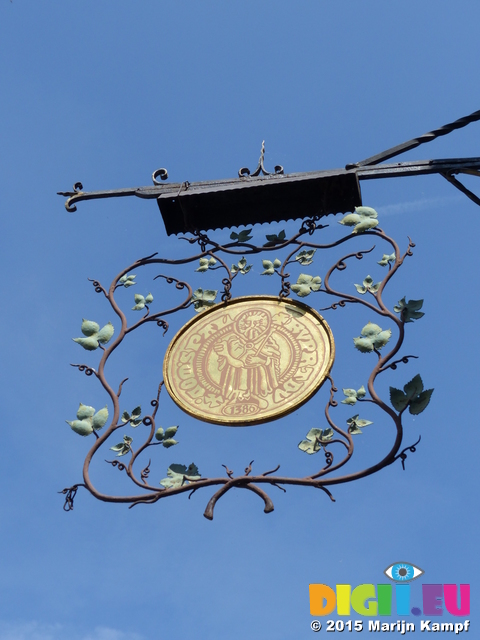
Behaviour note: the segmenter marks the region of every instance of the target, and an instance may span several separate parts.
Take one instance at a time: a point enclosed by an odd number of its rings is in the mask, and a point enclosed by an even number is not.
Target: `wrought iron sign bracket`
[[[367,180],[433,174],[439,174],[479,206],[480,197],[462,184],[455,176],[461,174],[480,176],[480,157],[441,159],[380,164],[384,161],[480,119],[480,110],[466,117],[357,163],[349,164],[344,169],[284,174],[283,167],[277,165],[273,174],[264,169],[264,142],[257,168],[251,173],[247,167],[240,169],[238,178],[199,182],[163,183],[168,177],[167,170],[163,168],[155,171],[152,176],[154,185],[113,190],[85,192],[81,182],[75,183],[72,191],[57,193],[68,198],[65,205],[68,212],[76,212],[76,203],[86,200],[133,196],[144,199],[156,199],[165,223],[167,235],[267,222],[276,222],[292,219],[300,205],[302,209],[301,217],[322,216],[351,211],[362,204],[360,181]],[[227,208],[229,225],[225,224]]]
[[[317,488],[333,500],[332,487],[368,476],[400,460],[404,469],[407,452],[414,453],[421,438],[404,440],[403,414],[420,415],[429,403],[434,389],[426,389],[419,374],[390,388],[389,400],[382,399],[376,389],[377,378],[418,357],[402,352],[407,327],[423,317],[423,300],[409,300],[405,295],[391,310],[383,300],[384,291],[415,246],[410,238],[403,249],[380,228],[377,211],[362,205],[359,180],[439,173],[479,205],[480,199],[453,177],[460,173],[480,176],[480,158],[452,159],[380,164],[384,160],[480,118],[479,112],[345,169],[284,175],[278,165],[272,174],[264,169],[264,146],[255,172],[242,168],[237,179],[193,183],[161,184],[168,177],[165,168],[153,173],[154,186],[86,193],[78,182],[67,196],[66,210],[74,211],[79,200],[131,196],[157,200],[168,233],[182,233],[193,253],[172,259],[149,255],[122,269],[107,287],[92,279],[93,289],[105,299],[118,320],[101,328],[96,322],[83,319],[80,337],[73,340],[86,351],[101,353],[97,368],[84,362],[71,365],[100,383],[110,402],[100,411],[80,402],[75,421],[66,421],[77,435],[95,437],[83,466],[83,481],[64,489],[66,511],[72,510],[78,487],[84,487],[99,500],[130,505],[149,504],[186,492],[190,495],[214,487],[203,515],[212,520],[216,502],[232,488],[248,489],[263,500],[265,514],[273,511],[273,501],[264,489],[273,486],[285,491],[286,485]],[[278,475],[279,463],[274,469],[257,471],[252,460],[238,476],[224,463],[225,476],[203,477],[197,465],[170,464],[161,482],[150,481],[153,453],[176,446],[177,427],[161,428],[155,423],[164,386],[176,404],[193,417],[229,427],[245,427],[285,416],[316,394],[323,383],[329,390],[322,420],[305,434],[301,426],[300,455],[325,457],[317,467],[296,477]],[[110,355],[135,331],[152,322],[166,333],[170,327],[166,316],[188,310],[194,315],[175,336],[166,351],[162,378],[152,389],[151,409],[144,413],[139,403],[132,411],[122,410],[120,398],[126,380],[115,370],[106,372]],[[373,368],[360,389],[353,389],[348,367],[343,372],[343,403],[354,413],[343,425],[335,410],[339,404],[332,372],[335,350],[333,336],[325,319],[303,300],[319,295],[335,300],[318,311],[331,312],[350,304],[367,309],[377,321],[358,328],[352,347],[372,360]],[[337,475],[354,455],[354,442],[373,421],[366,419],[372,404],[392,431],[390,446],[377,463],[352,473]],[[107,495],[94,486],[89,471],[93,457],[105,444],[117,457],[106,462],[129,478],[137,493],[130,495]],[[222,245],[207,236],[205,230],[236,226],[293,219],[294,214],[302,220],[299,230],[288,238],[284,230],[268,233],[263,241],[253,239],[252,228],[230,233],[231,242]],[[232,297],[236,278],[247,276],[257,255],[262,254],[260,274],[273,291],[260,296]],[[367,274],[360,283],[341,289],[336,281],[349,265],[366,257],[384,269],[384,278],[377,283]],[[362,237],[366,247],[347,252],[320,276],[312,266],[317,251],[324,252]],[[201,279],[206,272],[220,271],[220,289],[197,287],[171,274],[180,265],[196,265],[194,277]],[[333,242],[319,243],[323,215],[346,213],[339,223],[352,231]],[[164,270],[153,278],[151,294],[135,292],[133,299],[123,290],[136,285],[137,272],[151,266]],[[156,310],[159,301],[168,299],[154,289],[161,283],[171,288],[166,307]],[[372,254],[378,242],[384,249]]]

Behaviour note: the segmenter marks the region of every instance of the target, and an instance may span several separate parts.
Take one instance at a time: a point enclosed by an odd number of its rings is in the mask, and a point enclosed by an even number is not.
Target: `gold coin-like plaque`
[[[169,394],[181,409],[200,420],[228,426],[246,426],[269,421],[287,414],[308,400],[320,387],[331,369],[334,358],[334,340],[328,324],[315,310],[300,302],[268,296],[251,296],[235,299],[212,307],[186,324],[176,335],[169,346],[164,360],[164,381]]]

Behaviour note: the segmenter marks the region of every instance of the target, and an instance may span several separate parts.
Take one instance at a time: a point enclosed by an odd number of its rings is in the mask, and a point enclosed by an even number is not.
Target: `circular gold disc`
[[[166,353],[163,370],[166,388],[177,405],[187,413],[201,420],[226,426],[245,426],[270,421],[289,413],[308,400],[319,388],[331,369],[334,358],[334,340],[328,324],[315,310],[300,302],[268,296],[250,296],[235,299],[213,306],[186,324],[173,339]]]

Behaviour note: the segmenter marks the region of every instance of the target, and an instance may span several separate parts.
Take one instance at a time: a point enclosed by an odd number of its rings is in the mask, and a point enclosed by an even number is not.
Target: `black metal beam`
[[[191,183],[169,183],[147,186],[104,191],[84,192],[81,183],[76,183],[72,192],[58,192],[68,198],[65,204],[67,211],[76,211],[76,203],[85,200],[133,196],[145,199],[156,199],[165,223],[167,234],[176,234],[187,231],[204,230],[273,222],[333,214],[351,211],[362,203],[359,181],[366,180],[432,174],[440,174],[479,205],[479,198],[451,176],[462,173],[480,175],[480,157],[403,162],[360,167],[348,170],[344,169],[287,174],[273,174],[265,176],[248,176],[232,179]]]

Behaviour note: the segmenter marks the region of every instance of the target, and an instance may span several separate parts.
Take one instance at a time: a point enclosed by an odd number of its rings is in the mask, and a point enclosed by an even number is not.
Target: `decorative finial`
[[[253,173],[250,173],[250,171],[247,167],[243,167],[239,170],[238,174],[240,178],[251,177],[257,177],[261,173],[266,176],[273,175],[271,172],[266,171],[264,165],[265,145],[265,141],[262,141],[261,152],[257,167]],[[276,165],[274,168],[274,174],[279,175],[284,173],[284,168],[280,165]]]

